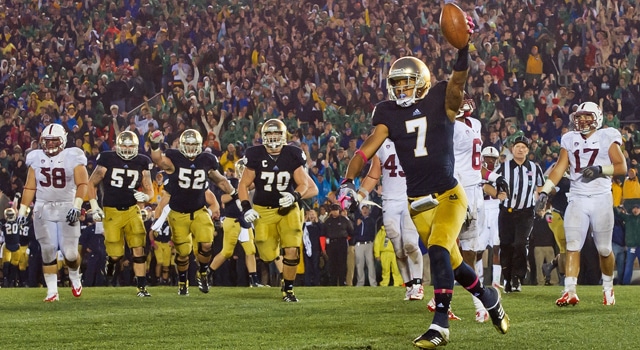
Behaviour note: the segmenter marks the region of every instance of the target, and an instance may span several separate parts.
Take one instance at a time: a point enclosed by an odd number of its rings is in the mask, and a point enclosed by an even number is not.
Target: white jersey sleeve
[[[383,200],[397,199],[406,200],[406,195],[407,191],[405,175],[396,153],[395,144],[387,138],[378,150],[376,154],[380,160],[382,176],[382,196]]]
[[[591,166],[600,166],[612,164],[609,155],[609,149],[615,143],[622,144],[622,140],[620,132],[613,128],[605,128],[598,130],[585,140],[579,132],[569,132],[564,135],[561,140],[561,147],[567,151],[570,165],[571,194],[584,195],[592,195],[606,193],[611,191],[611,178],[607,176],[595,179],[589,182],[583,182],[581,171],[585,168]]]
[[[74,148],[65,149],[57,155],[50,157],[45,154],[42,150],[34,150],[27,155],[26,164],[34,170],[36,182],[36,197],[38,201],[61,202],[72,202],[75,196],[76,186],[74,176],[74,169],[79,165],[86,166],[87,159],[82,150],[74,147]]]
[[[482,164],[481,159],[482,142],[481,135],[481,124],[479,120],[467,117],[466,120],[472,126],[469,126],[466,122],[457,120],[454,126],[454,132],[453,141],[455,162],[454,175],[463,187],[473,186],[480,184],[482,180],[481,171]]]

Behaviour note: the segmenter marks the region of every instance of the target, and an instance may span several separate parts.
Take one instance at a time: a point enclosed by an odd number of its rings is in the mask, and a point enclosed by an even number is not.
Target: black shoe
[[[288,292],[283,292],[283,301],[286,302],[297,302],[299,301],[295,295],[293,291],[286,291]]]
[[[440,346],[444,346],[448,344],[449,340],[449,332],[448,328],[444,328],[434,324],[432,324],[427,332],[413,340],[413,344],[417,347],[421,349],[433,349]]]
[[[505,293],[509,293],[513,292],[513,288],[511,282],[509,281],[507,281],[504,287],[504,291]]]
[[[514,277],[511,284],[512,286],[512,292],[521,292],[521,283],[519,278],[515,277]]]
[[[188,287],[187,283],[183,282],[178,282],[179,290],[178,294],[182,296],[188,296],[189,294]]]
[[[206,272],[201,272],[198,277],[198,286],[200,291],[205,294],[209,292],[209,285]]]
[[[483,296],[483,300],[488,304],[484,304],[491,319],[493,324],[497,331],[503,334],[506,334],[509,328],[510,324],[510,320],[508,316],[505,312],[501,304],[501,300],[500,291],[494,287],[487,287],[484,293],[491,293],[493,297],[485,298]]]
[[[150,293],[147,291],[146,287],[142,287],[144,288],[138,288],[137,296],[140,297],[151,297]]]

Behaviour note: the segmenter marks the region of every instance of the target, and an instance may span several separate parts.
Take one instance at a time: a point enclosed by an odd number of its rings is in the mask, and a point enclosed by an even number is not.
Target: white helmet
[[[490,157],[499,158],[500,155],[498,151],[495,147],[489,146],[487,147],[486,147],[482,150],[481,155],[483,158],[486,157]]]
[[[61,152],[65,148],[67,139],[67,133],[62,125],[53,123],[46,126],[42,132],[40,138],[40,143],[42,148],[47,155],[52,156],[56,155]],[[50,148],[46,145],[48,141],[54,141]]]
[[[575,112],[571,114],[571,121],[574,125],[576,130],[583,134],[587,134],[593,130],[596,130],[602,127],[603,120],[603,116],[602,112],[597,104],[593,102],[585,102],[580,104]]]

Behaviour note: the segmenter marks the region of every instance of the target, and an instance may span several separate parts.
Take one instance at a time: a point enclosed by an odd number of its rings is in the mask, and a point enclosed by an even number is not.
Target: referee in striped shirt
[[[513,140],[511,147],[513,159],[504,163],[495,172],[504,177],[509,184],[511,195],[501,202],[499,216],[500,262],[502,267],[503,277],[506,281],[505,292],[521,291],[521,284],[527,272],[527,251],[528,237],[532,229],[534,216],[535,195],[544,183],[543,173],[540,166],[528,159],[530,140],[522,135]]]

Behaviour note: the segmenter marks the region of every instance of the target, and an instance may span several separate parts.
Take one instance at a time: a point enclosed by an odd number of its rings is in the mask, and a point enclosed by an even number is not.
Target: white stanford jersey
[[[82,150],[78,148],[74,147],[62,150],[59,154],[49,157],[40,149],[31,151],[26,158],[26,166],[33,168],[37,185],[36,196],[37,201],[56,202],[71,202],[75,199],[76,187],[74,179],[74,168],[79,165],[87,166],[87,159]]]
[[[481,170],[482,165],[481,156],[482,145],[481,132],[481,124],[479,120],[469,117],[465,117],[463,121],[457,120],[454,127],[453,143],[455,160],[454,175],[463,187],[477,185],[482,181]]]
[[[622,144],[622,140],[620,132],[616,129],[612,128],[603,128],[595,131],[591,136],[586,139],[578,132],[569,132],[562,136],[561,145],[568,153],[569,162],[570,166],[571,194],[584,195],[591,195],[607,193],[611,193],[611,181],[610,177],[603,177],[595,179],[587,183],[582,181],[582,176],[581,171],[585,168],[590,166],[605,165],[612,164],[609,155],[609,149],[613,143]]]
[[[382,176],[382,196],[383,200],[397,199],[406,200],[407,198],[407,189],[405,175],[402,167],[396,154],[395,144],[387,138],[376,153],[380,161]]]

